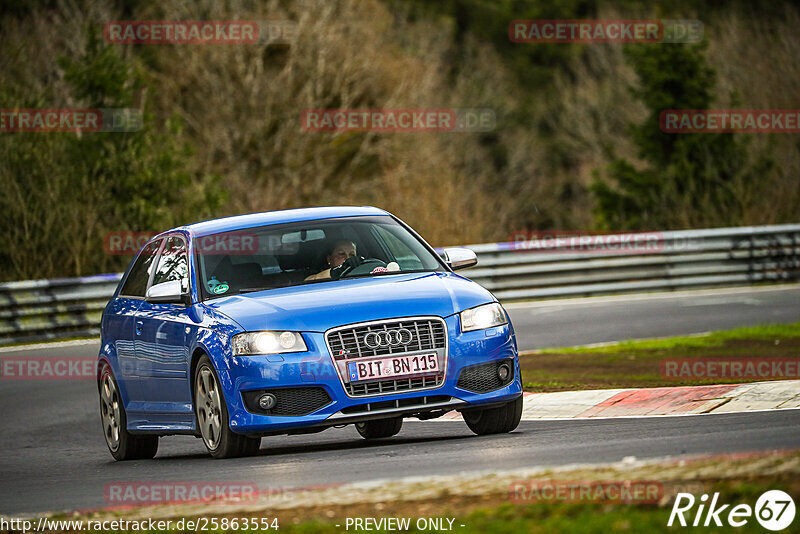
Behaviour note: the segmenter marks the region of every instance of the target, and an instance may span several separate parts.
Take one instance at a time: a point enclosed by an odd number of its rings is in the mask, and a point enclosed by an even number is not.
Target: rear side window
[[[153,280],[152,285],[156,285],[165,282],[177,280],[181,282],[181,288],[183,293],[188,292],[189,287],[188,266],[188,259],[185,241],[176,235],[168,238],[167,242],[160,256],[159,262]]]
[[[120,291],[120,296],[139,297],[144,297],[153,263],[161,244],[162,240],[158,239],[150,242],[143,248],[130,271],[126,280]]]

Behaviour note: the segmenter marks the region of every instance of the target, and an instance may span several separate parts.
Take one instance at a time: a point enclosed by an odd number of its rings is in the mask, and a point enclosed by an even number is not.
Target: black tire
[[[401,431],[403,420],[401,416],[396,418],[372,420],[361,422],[355,424],[357,430],[362,437],[366,439],[374,439],[387,438],[395,435]]]
[[[260,447],[261,437],[251,437],[235,433],[229,428],[229,417],[223,391],[220,386],[219,379],[211,361],[207,355],[203,355],[198,362],[193,378],[192,387],[195,413],[201,438],[212,457],[220,459],[255,455]]]
[[[515,400],[501,406],[490,408],[463,410],[462,414],[467,425],[476,435],[484,435],[510,432],[516,429],[521,419],[523,403],[523,398],[521,396]]]
[[[115,460],[119,461],[141,459],[151,459],[156,455],[158,448],[158,436],[142,435],[133,435],[127,431],[127,419],[123,401],[119,392],[119,388],[110,366],[104,363],[100,371],[99,378],[100,411],[102,427],[107,446]]]

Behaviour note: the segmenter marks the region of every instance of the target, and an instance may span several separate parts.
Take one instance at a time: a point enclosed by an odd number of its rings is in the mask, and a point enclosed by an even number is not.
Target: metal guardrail
[[[99,335],[100,317],[105,306],[121,278],[122,272],[88,277],[47,280],[19,281],[0,284],[0,345],[32,341],[38,341],[71,337],[87,337]]]
[[[695,288],[704,287],[745,285],[764,282],[782,282],[800,279],[800,224],[648,233],[647,237],[658,236],[659,240],[651,246],[610,248],[617,244],[607,236],[602,236],[604,245],[593,251],[591,245],[578,250],[568,243],[562,246],[547,246],[548,242],[526,241],[468,246],[478,254],[478,266],[465,272],[467,276],[493,292],[501,301]]]
[[[663,232],[646,234],[651,240],[643,247],[626,247],[622,241],[628,234],[602,235],[601,246],[589,245],[575,247],[575,240],[532,240],[503,243],[468,245],[479,256],[478,266],[461,272],[490,290],[502,301],[741,285],[800,280],[800,224]],[[98,335],[101,312],[122,274],[109,274],[81,278],[0,283],[0,345],[23,342]]]

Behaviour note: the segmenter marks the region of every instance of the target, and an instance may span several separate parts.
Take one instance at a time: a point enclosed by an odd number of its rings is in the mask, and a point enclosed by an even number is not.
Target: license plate
[[[425,354],[398,356],[362,361],[348,362],[348,374],[351,381],[357,381],[399,377],[424,374],[439,371],[439,364],[437,356],[434,352],[433,354]]]

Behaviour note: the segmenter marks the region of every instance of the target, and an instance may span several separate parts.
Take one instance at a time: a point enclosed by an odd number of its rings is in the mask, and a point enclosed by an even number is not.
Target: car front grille
[[[326,333],[326,342],[339,372],[340,379],[348,395],[352,397],[360,397],[429,389],[441,386],[446,372],[448,339],[446,326],[443,319],[436,317],[410,317],[406,318],[371,322],[334,328]],[[355,359],[432,353],[436,353],[439,363],[439,371],[421,376],[381,379],[369,381],[350,381],[347,372],[347,363]],[[406,330],[411,333],[411,338],[408,342],[388,344],[377,347],[367,345],[364,337],[371,333],[383,333],[398,330]]]
[[[405,320],[397,320],[363,325],[352,328],[344,328],[329,332],[327,336],[327,342],[335,359],[348,359],[364,357],[371,357],[409,353],[411,352],[446,348],[446,334],[444,322],[440,319],[411,319]],[[365,344],[364,337],[370,332],[388,331],[397,329],[406,329],[414,336],[411,342],[403,345],[371,348]]]

